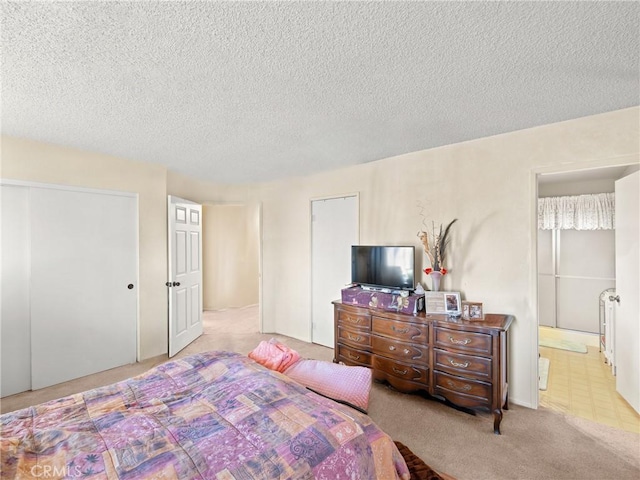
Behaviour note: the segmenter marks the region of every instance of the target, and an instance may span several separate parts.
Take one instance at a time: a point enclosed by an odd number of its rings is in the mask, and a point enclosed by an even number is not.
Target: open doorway
[[[602,351],[602,312],[600,307],[601,293],[605,291],[615,291],[615,235],[613,230],[600,229],[588,230],[557,227],[537,230],[538,327],[540,362],[540,376],[539,405],[627,430],[638,431],[638,416],[616,391],[616,379]],[[538,198],[557,199],[588,195],[613,194],[615,190],[615,181],[628,175],[639,168],[636,164],[585,170],[557,172],[537,176]]]
[[[242,314],[256,320],[252,330],[256,332],[262,332],[262,325],[260,303],[260,229],[260,204],[203,204],[203,300],[205,331],[208,323],[219,321],[225,322],[224,328],[229,329],[225,313],[233,311],[235,315]],[[209,328],[215,330],[216,326],[210,324]]]

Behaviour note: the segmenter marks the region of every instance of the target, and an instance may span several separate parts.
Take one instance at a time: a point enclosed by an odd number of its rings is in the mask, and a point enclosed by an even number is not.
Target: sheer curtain
[[[615,193],[602,193],[600,194],[590,194],[574,196],[548,197],[538,199],[538,228],[543,230],[560,229],[591,230],[610,230],[615,228]]]

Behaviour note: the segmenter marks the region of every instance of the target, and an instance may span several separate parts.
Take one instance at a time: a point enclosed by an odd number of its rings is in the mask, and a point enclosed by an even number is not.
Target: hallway
[[[616,392],[615,379],[608,364],[604,364],[604,358],[597,346],[587,345],[588,353],[581,353],[539,346],[540,356],[550,360],[550,365],[547,390],[539,392],[540,406],[563,412],[628,431],[640,434],[640,417],[624,399]],[[558,330],[540,327],[540,339],[557,337]]]

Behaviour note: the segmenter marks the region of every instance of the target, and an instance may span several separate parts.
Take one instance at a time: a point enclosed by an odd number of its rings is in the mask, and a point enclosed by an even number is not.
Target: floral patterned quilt
[[[311,392],[278,372],[268,370],[247,357],[231,352],[206,352],[167,362],[143,374],[124,381],[0,416],[1,478],[188,479],[248,480],[255,479],[409,479],[409,473],[405,462],[391,438],[379,429],[368,416]]]

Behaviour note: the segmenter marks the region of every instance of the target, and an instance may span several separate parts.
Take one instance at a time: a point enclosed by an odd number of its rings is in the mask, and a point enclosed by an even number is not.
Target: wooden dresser
[[[485,409],[494,414],[494,432],[499,435],[503,409],[508,410],[507,341],[507,331],[514,318],[508,315],[486,314],[484,321],[472,321],[454,320],[445,315],[419,313],[415,315],[404,314],[358,306],[347,305],[335,300],[334,309],[335,343],[334,362],[371,367],[374,380],[387,382],[399,391],[406,393],[420,391],[468,409]]]

